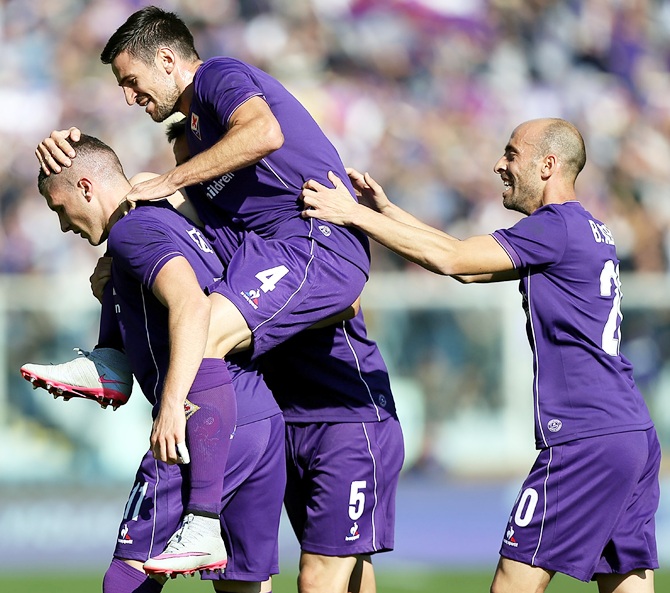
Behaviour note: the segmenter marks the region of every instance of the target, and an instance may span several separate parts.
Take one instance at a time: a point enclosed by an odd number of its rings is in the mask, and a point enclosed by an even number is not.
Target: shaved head
[[[580,133],[574,125],[565,120],[557,118],[547,118],[545,119],[532,120],[521,125],[531,125],[537,128],[536,158],[541,159],[549,154],[554,154],[562,164],[565,169],[565,174],[574,181],[586,164],[586,151],[584,141]]]
[[[38,190],[44,196],[48,195],[52,187],[61,184],[68,184],[74,187],[81,176],[88,176],[102,183],[112,183],[126,179],[122,166],[115,152],[106,144],[95,137],[82,134],[80,140],[76,142],[70,142],[76,153],[76,157],[72,159],[72,165],[68,167],[63,167],[59,173],[53,173],[47,176],[41,169],[38,176]]]

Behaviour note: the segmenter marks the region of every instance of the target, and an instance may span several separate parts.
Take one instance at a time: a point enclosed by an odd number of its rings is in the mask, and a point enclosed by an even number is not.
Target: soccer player
[[[376,589],[371,555],[394,549],[395,494],[404,456],[403,436],[396,413],[387,370],[377,345],[367,337],[362,311],[354,317],[304,332],[275,347],[259,359],[263,373],[283,411],[287,423],[286,440],[288,481],[285,502],[288,515],[301,546],[300,573],[298,583],[300,592],[314,591],[371,592]],[[232,222],[221,212],[207,207],[208,183],[187,188],[190,203],[205,222],[215,250],[224,263],[230,261],[244,239],[244,233],[234,232]],[[168,137],[172,142],[177,163],[186,162],[189,158],[183,120],[169,125]],[[102,288],[109,277],[110,258],[102,258],[92,278],[94,294],[103,301],[103,319],[105,310]],[[115,346],[101,337],[101,342],[110,348]],[[78,137],[79,131],[72,129],[70,137]]]
[[[191,454],[190,469],[185,480],[172,443],[154,443],[142,462],[122,520],[115,556],[103,582],[105,593],[160,591],[160,583],[147,578],[141,570],[160,575],[228,567],[226,574],[214,586],[219,591],[270,591],[270,575],[278,572],[277,539],[285,471],[283,451],[283,416],[254,366],[239,367],[224,361],[206,341],[210,304],[202,289],[223,273],[222,265],[203,232],[165,203],[143,206],[122,217],[117,204],[131,187],[113,150],[95,138],[83,135],[75,145],[79,154],[73,166],[56,175],[39,174],[39,188],[51,209],[57,212],[63,232],[73,231],[97,245],[107,239],[113,262],[112,276],[119,327],[130,363],[147,399],[154,404],[154,416],[160,417],[162,406],[176,408],[172,415],[176,443],[181,441],[186,423],[186,441]],[[235,430],[236,404],[228,368],[241,392],[239,423]],[[231,553],[228,559],[221,535],[222,527]],[[150,559],[151,553],[165,547],[165,552]],[[168,541],[184,512],[182,525]]]
[[[368,339],[362,310],[351,319],[343,319],[320,328],[304,331],[271,349],[259,359],[263,374],[283,412],[286,424],[287,487],[284,501],[288,516],[301,547],[298,587],[300,592],[334,592],[371,593],[376,591],[372,555],[394,549],[395,494],[404,456],[403,436],[396,412],[387,370],[376,343]],[[237,246],[231,244],[230,221],[220,220],[212,209],[207,207],[208,184],[186,188],[190,203],[217,238],[212,244],[224,262],[231,260]],[[170,124],[168,131],[177,163],[187,162],[189,156],[183,120]]]
[[[189,117],[187,135],[191,159],[166,173],[134,186],[126,198],[132,202],[166,197],[183,187],[209,182],[208,195],[211,205],[228,214],[248,235],[229,265],[225,281],[211,289],[213,299],[221,301],[219,349],[226,353],[239,346],[248,346],[255,358],[299,331],[350,308],[363,290],[369,269],[369,244],[364,234],[300,218],[299,194],[306,178],[325,179],[329,169],[346,175],[338,153],[305,108],[276,80],[261,70],[229,57],[217,57],[203,62],[195,49],[191,33],[179,16],[152,6],[136,11],[110,38],[101,55],[102,63],[110,64],[129,105],[138,104],[158,123],[177,111]],[[60,146],[73,155],[62,135],[40,145],[37,152],[45,171],[61,169],[58,162],[70,163]]]
[[[518,279],[527,318],[527,333],[534,358],[535,441],[539,453],[513,507],[500,550],[501,557],[490,589],[494,593],[544,591],[557,571],[585,581],[596,580],[601,592],[642,593],[653,592],[653,570],[658,567],[655,533],[655,515],[659,502],[660,447],[648,409],[634,382],[631,364],[620,352],[621,286],[614,238],[608,227],[585,210],[576,197],[575,180],[587,161],[584,143],[579,131],[567,121],[550,118],[524,122],[516,128],[493,170],[503,179],[503,207],[528,215],[510,228],[460,241],[423,223],[390,202],[379,185],[369,175],[350,170],[350,176],[368,207],[353,201],[337,177],[331,175],[335,190],[312,180],[303,189],[304,215],[358,228],[393,251],[435,273],[454,276],[463,283]]]
[[[304,179],[312,177],[325,181],[329,169],[346,176],[337,152],[302,105],[274,77],[232,58],[218,57],[202,63],[194,47],[192,35],[178,16],[151,6],[135,13],[112,35],[100,58],[111,66],[129,104],[140,104],[155,121],[162,121],[176,111],[188,116],[188,149],[193,158],[151,181],[136,186],[127,196],[130,201],[161,198],[181,187],[205,184],[211,209],[227,215],[247,233],[241,247],[230,260],[225,281],[213,288],[215,322],[221,329],[220,352],[249,345],[254,359],[306,328],[349,310],[362,291],[369,269],[368,241],[362,233],[300,218],[299,196]],[[339,367],[348,382],[326,387],[333,397],[321,406],[311,402],[313,423],[318,415],[344,417],[349,429],[358,423],[361,439],[380,438],[360,425],[362,417],[393,433],[394,454],[385,460],[384,483],[366,479],[350,485],[342,508],[353,517],[363,508],[369,520],[366,534],[352,533],[345,551],[339,553],[342,536],[333,532],[327,536],[339,544],[316,544],[319,523],[326,524],[327,512],[310,518],[309,537],[299,534],[303,551],[299,581],[300,591],[346,591],[351,579],[362,573],[361,591],[374,591],[373,573],[367,555],[392,546],[393,516],[390,512],[383,532],[388,533],[384,546],[375,540],[380,514],[374,500],[383,494],[392,505],[402,458],[402,438],[389,389],[387,373],[375,344],[367,339],[361,315],[335,329],[334,337],[340,345],[332,351],[343,358],[324,371],[324,381]],[[69,165],[75,153],[66,141],[69,131],[55,133],[38,147],[37,154],[45,171]],[[340,486],[347,475],[347,467],[329,471],[325,455],[319,472]],[[322,487],[314,477],[318,472],[304,470],[302,477],[315,494]],[[372,472],[381,461],[371,446],[367,463]],[[314,377],[303,386],[306,402],[316,397],[306,390],[319,381]],[[346,403],[365,415],[349,414],[341,407]],[[320,439],[331,448],[330,456],[338,450],[336,442]],[[323,355],[330,356],[326,337],[321,344]],[[340,391],[356,385],[354,397]],[[363,481],[370,492],[366,497],[360,493]],[[346,528],[355,530],[355,519]]]

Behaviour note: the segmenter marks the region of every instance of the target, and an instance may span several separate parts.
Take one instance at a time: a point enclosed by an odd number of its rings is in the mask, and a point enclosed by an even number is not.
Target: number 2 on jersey
[[[600,296],[613,296],[612,304],[607,321],[603,329],[601,345],[603,350],[608,354],[616,357],[619,353],[620,337],[620,322],[622,318],[621,309],[621,284],[619,276],[619,266],[614,264],[613,260],[607,260],[604,265],[600,275]]]
[[[265,293],[274,290],[277,284],[289,271],[287,267],[283,265],[282,265],[264,270],[255,275],[256,278],[261,281],[260,289]]]

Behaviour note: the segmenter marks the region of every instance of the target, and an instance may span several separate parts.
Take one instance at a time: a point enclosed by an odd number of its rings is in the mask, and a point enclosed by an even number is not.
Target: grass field
[[[406,593],[432,591],[443,593],[486,593],[489,589],[491,574],[487,572],[434,572],[426,571],[399,572],[381,571],[378,575],[378,593]],[[101,591],[101,575],[58,574],[50,575],[11,575],[0,573],[0,591],[7,593],[34,593],[38,592],[61,593],[95,593]],[[583,583],[558,574],[548,589],[548,593],[577,593],[598,590],[594,583]],[[164,589],[165,593],[190,593],[212,591],[210,586],[196,578],[178,578],[168,583]],[[273,593],[292,593],[296,591],[295,574],[287,573],[276,577],[273,586]],[[657,572],[656,577],[656,592],[670,591],[670,572]]]

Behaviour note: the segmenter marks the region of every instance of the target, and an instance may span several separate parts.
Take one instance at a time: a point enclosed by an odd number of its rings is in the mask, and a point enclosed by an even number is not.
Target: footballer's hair
[[[586,162],[586,150],[584,141],[580,132],[571,122],[558,118],[549,118],[536,148],[536,156],[541,159],[548,154],[555,153],[563,162],[569,175],[575,180],[584,167]]]
[[[166,130],[166,134],[168,142],[172,143],[186,134],[186,124],[187,118],[183,118],[172,122],[167,126]]]
[[[121,177],[125,178],[125,173],[118,157],[112,148],[97,138],[82,133],[79,141],[70,141],[70,145],[74,148],[76,155],[73,159],[70,167],[62,167],[61,172],[48,175],[40,168],[37,181],[39,193],[46,197],[54,185],[58,183],[67,183],[74,186],[78,178],[83,174],[93,175],[100,179],[112,181]]]
[[[123,25],[121,25],[109,39],[100,56],[102,63],[109,64],[122,52],[126,52],[146,64],[152,64],[158,49],[165,46],[170,48],[182,58],[189,60],[198,60],[199,56],[194,46],[193,36],[184,22],[174,13],[163,10],[155,6],[148,6],[132,14]]]

